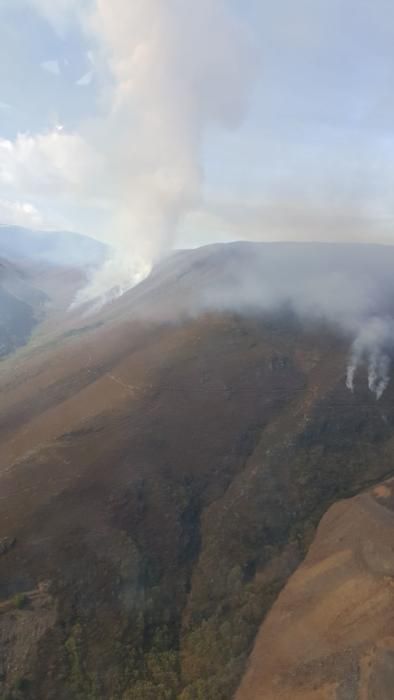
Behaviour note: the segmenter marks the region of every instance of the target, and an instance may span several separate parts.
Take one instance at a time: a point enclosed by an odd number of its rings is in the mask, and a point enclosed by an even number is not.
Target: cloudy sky
[[[0,222],[82,231],[110,241],[123,250],[149,260],[173,246],[228,239],[367,240],[394,242],[394,5],[388,0],[235,0],[0,0]]]

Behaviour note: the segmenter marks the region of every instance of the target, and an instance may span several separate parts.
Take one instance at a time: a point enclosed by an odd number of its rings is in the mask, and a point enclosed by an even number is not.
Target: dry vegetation
[[[46,627],[37,631],[31,604],[15,604],[13,612],[30,631],[14,674],[9,652],[19,653],[16,643],[0,644],[0,687],[4,697],[61,700],[229,700],[236,689],[262,619],[305,554],[321,516],[332,503],[388,476],[393,470],[391,388],[378,404],[362,381],[353,396],[344,386],[345,352],[341,342],[326,331],[301,328],[292,318],[209,315],[175,324],[131,322],[127,315],[127,299],[96,323],[51,332],[3,362],[0,374],[1,405],[0,410],[0,536],[16,542],[0,556],[0,601],[20,601],[22,596],[47,580],[50,599]]]

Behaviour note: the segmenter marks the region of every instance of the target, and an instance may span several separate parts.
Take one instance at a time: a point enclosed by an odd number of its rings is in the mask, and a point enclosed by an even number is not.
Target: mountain
[[[0,259],[0,360],[28,342],[33,332],[39,329],[42,333],[48,324],[56,326],[60,317],[64,318],[65,312],[79,290],[87,281],[86,273],[79,269],[54,267],[50,265],[15,264],[5,259]]]
[[[49,299],[46,293],[36,285],[36,281],[30,271],[25,270],[8,261],[0,258],[0,358],[6,355],[27,342],[34,328],[43,317],[45,306]]]
[[[66,232],[52,232],[32,230],[15,226],[0,225],[0,255],[15,261],[32,261],[65,267],[96,266],[103,262],[108,253],[108,247],[102,243],[89,237],[78,234]]]
[[[56,323],[59,319],[59,314],[64,319],[65,312],[80,288],[86,284],[90,269],[97,267],[105,259],[107,248],[96,241],[76,234],[60,233],[53,234],[12,227],[0,226],[0,359],[28,342],[33,332],[43,321]]]
[[[393,587],[394,565],[393,545],[394,529],[394,483],[391,479],[360,495],[332,506],[323,518],[305,561],[291,578],[260,628],[245,678],[236,696],[236,700],[279,700],[291,698],[298,700],[340,698],[391,700],[394,686],[394,628],[393,619],[394,591]]]
[[[323,643],[331,619],[322,613],[329,596],[336,597],[338,636],[348,648],[345,610],[340,609],[341,577],[308,577],[302,567],[320,566],[328,572],[336,555],[352,590],[358,591],[358,543],[368,531],[370,560],[382,526],[382,542],[389,542],[383,511],[376,518],[376,534],[345,498],[387,509],[378,501],[387,491],[369,491],[394,475],[394,387],[389,381],[378,401],[371,377],[371,335],[351,391],[346,385],[346,370],[354,337],[362,338],[359,324],[382,313],[374,372],[382,370],[377,358],[388,358],[393,249],[370,246],[310,246],[235,244],[179,252],[162,262],[145,282],[96,313],[65,316],[35,333],[33,341],[0,362],[0,692],[8,698],[143,700],[230,700],[235,693],[254,692],[239,698],[261,698],[283,663],[280,645],[272,648],[271,677],[262,678],[252,670],[265,666],[272,633],[266,637],[265,624],[280,637],[288,624],[281,611],[294,592],[295,576],[305,577],[311,595],[300,602],[296,627],[301,635],[303,618],[309,628],[314,599],[320,611],[315,628]],[[334,661],[327,645],[320,657],[305,698],[323,698]],[[372,698],[390,677],[390,655],[382,653],[375,665],[372,689],[362,680],[364,696]],[[373,625],[374,606],[363,611],[365,651],[383,642],[382,627]],[[299,649],[308,665],[311,651],[289,627],[289,672],[299,672]],[[362,590],[382,591],[384,605],[390,606],[391,568],[383,566],[385,578]],[[333,524],[333,536],[324,524],[332,508],[348,509],[348,518]],[[348,668],[344,657],[338,664],[338,684]],[[283,697],[293,698],[296,686],[289,682]],[[247,680],[249,672],[258,679],[252,688]],[[388,618],[385,640],[394,630]],[[369,298],[358,295],[361,283]]]

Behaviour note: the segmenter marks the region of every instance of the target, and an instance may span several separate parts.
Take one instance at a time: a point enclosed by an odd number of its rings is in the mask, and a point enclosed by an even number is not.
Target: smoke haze
[[[280,0],[276,3],[232,0],[60,0],[3,0],[4,27],[14,15],[30,6],[45,26],[48,54],[37,57],[39,75],[34,90],[51,81],[39,126],[25,126],[0,135],[0,211],[14,223],[40,222],[43,227],[53,215],[59,228],[87,230],[108,242],[115,251],[75,301],[75,306],[96,297],[106,302],[146,278],[152,268],[180,245],[191,247],[208,241],[248,239],[259,240],[393,242],[394,139],[391,132],[394,109],[391,86],[394,73],[394,11],[386,0],[344,3]],[[283,246],[265,248],[243,264],[241,249],[225,263],[226,279],[217,263],[215,280],[207,290],[197,276],[200,307],[246,308],[251,303],[263,309],[290,302],[297,313],[312,318],[323,316],[347,331],[352,348],[347,377],[348,389],[354,388],[359,367],[367,367],[370,389],[379,397],[387,384],[392,337],[392,255],[373,248],[364,256],[358,248],[294,248]],[[9,125],[18,118],[11,93],[2,95],[1,113]],[[72,77],[67,110],[51,103]],[[70,60],[79,55],[73,76]],[[0,42],[9,51],[6,31]],[[69,41],[70,55],[60,55]]]
[[[97,0],[90,11],[79,15],[84,31],[96,38],[98,59],[109,68],[112,81],[103,97],[107,111],[105,118],[87,124],[83,136],[92,154],[98,151],[96,180],[101,182],[100,168],[108,169],[110,177],[104,178],[108,191],[103,192],[103,206],[110,199],[116,202],[116,214],[108,218],[108,238],[117,252],[81,297],[82,301],[90,295],[120,292],[138,282],[158,259],[176,244],[180,224],[185,214],[200,205],[203,185],[202,147],[205,134],[214,125],[227,129],[237,128],[245,116],[254,76],[256,57],[248,28],[231,10],[230,4],[224,0],[210,1],[174,0],[164,3],[158,0]]]
[[[4,81],[1,114],[9,129],[0,132],[0,182],[3,190],[0,214],[11,222],[86,232],[106,240],[117,252],[91,286],[90,293],[122,291],[141,279],[156,261],[178,245],[189,246],[220,240],[355,240],[387,242],[392,241],[394,142],[392,136],[393,10],[385,0],[358,2],[321,2],[281,0],[277,3],[231,0],[167,0],[60,0],[3,0],[1,7],[0,41],[11,70],[19,68],[7,38],[23,27],[26,10],[31,10],[25,42],[32,36],[32,60],[23,67],[26,74],[38,59],[32,89],[37,100],[29,99],[30,81],[19,72]],[[23,110],[14,109],[14,82],[18,81],[26,88],[27,100]],[[57,66],[56,74],[43,70],[48,64]]]
[[[309,322],[326,323],[338,333],[346,338],[349,345],[349,360],[347,370],[344,366],[344,381],[350,391],[354,390],[360,370],[366,370],[369,388],[379,400],[387,386],[394,343],[394,247],[356,244],[288,243],[238,243],[206,246],[193,251],[181,251],[171,256],[158,265],[147,280],[129,293],[130,311],[141,317],[161,320],[172,320],[212,311],[224,311],[246,313],[273,313],[290,312],[300,319]]]

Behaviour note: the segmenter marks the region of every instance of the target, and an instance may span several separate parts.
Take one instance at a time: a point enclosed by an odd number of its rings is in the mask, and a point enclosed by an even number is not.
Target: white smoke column
[[[346,378],[346,385],[348,389],[352,392],[354,391],[354,384],[355,374],[358,367],[360,363],[360,359],[357,354],[353,351],[350,358],[347,369]]]
[[[232,12],[230,2],[221,0],[96,0],[93,11],[84,22],[85,30],[93,34],[100,47],[100,61],[109,66],[114,82],[111,94],[109,115],[104,124],[96,124],[94,138],[100,142],[100,151],[106,151],[112,191],[107,194],[119,203],[117,219],[111,222],[109,238],[118,251],[116,257],[93,282],[90,292],[96,294],[101,287],[104,293],[109,286],[123,290],[137,281],[163,253],[168,252],[176,243],[178,227],[183,216],[200,203],[203,178],[202,163],[202,148],[205,132],[215,124],[230,129],[237,127],[244,117],[255,70],[256,56],[248,29],[240,17]]]
[[[394,340],[394,322],[390,319],[380,318],[376,317],[364,323],[354,342],[347,370],[346,385],[349,390],[353,391],[356,372],[359,367],[366,365],[368,374],[368,384],[369,390],[375,394],[379,400],[387,387],[390,380],[390,359],[385,350],[393,344]]]
[[[131,258],[116,253],[114,257],[110,257],[94,275],[88,285],[79,290],[69,309],[71,311],[85,304],[89,305],[86,311],[88,315],[96,312],[105,304],[124,294],[130,287],[137,284],[147,277],[151,270],[151,265],[145,260],[137,257]]]
[[[371,357],[368,368],[368,384],[369,388],[376,396],[379,399],[387,387],[389,382],[390,358],[385,354],[379,354],[379,351],[375,351]]]

